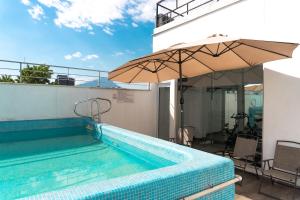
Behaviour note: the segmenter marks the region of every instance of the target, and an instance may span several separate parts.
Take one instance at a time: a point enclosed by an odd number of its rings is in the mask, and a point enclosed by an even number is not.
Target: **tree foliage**
[[[7,82],[14,83],[14,79],[9,75],[1,75],[0,80],[0,82]]]
[[[44,84],[48,84],[50,83],[51,75],[54,73],[52,72],[54,71],[50,70],[50,66],[44,65],[37,65],[31,66],[27,65],[27,67],[22,69],[21,72],[20,76],[18,77],[17,82],[21,83],[25,83]]]

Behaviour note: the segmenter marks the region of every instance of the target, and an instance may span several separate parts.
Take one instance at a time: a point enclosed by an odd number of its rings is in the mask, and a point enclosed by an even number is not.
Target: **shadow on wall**
[[[299,127],[300,111],[300,78],[295,77],[288,75],[272,70],[268,68],[264,68],[264,103],[263,142],[263,159],[267,159],[273,157],[275,148],[275,144],[277,140],[289,140],[293,141],[300,142],[300,131]]]

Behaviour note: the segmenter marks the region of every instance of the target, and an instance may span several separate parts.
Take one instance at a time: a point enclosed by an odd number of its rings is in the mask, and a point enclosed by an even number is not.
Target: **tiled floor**
[[[235,200],[252,200],[250,198],[240,195],[236,194],[235,196]]]
[[[236,185],[236,191],[237,195],[236,200],[243,200],[249,198],[255,200],[272,200],[276,198],[271,198],[264,195],[258,193],[259,183],[260,185],[260,180],[257,179],[255,175],[250,174],[246,173],[248,174],[243,175],[243,182],[242,186],[238,185]],[[262,190],[263,192],[284,200],[290,200],[292,199],[293,189],[290,187],[285,186],[281,184],[276,184],[272,185],[269,180],[267,180],[263,179],[263,185]],[[300,200],[300,189],[298,189],[295,194],[295,200]],[[235,173],[240,174],[241,174],[239,170]]]

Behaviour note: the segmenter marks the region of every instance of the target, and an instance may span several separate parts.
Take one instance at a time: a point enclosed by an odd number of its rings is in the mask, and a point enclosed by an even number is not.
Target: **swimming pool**
[[[232,179],[234,175],[232,162],[230,160],[136,133],[109,125],[93,124],[89,119],[72,118],[68,119],[19,121],[11,122],[0,122],[0,199],[13,199],[17,198],[36,199],[150,199],[179,199]],[[232,185],[208,195],[204,198],[233,199],[234,195],[234,186]]]

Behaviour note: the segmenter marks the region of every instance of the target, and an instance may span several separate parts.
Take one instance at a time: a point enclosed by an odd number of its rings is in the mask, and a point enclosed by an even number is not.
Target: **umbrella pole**
[[[180,123],[181,121],[180,126],[181,129],[180,134],[180,139],[179,143],[182,144],[183,144],[184,136],[184,106],[184,99],[183,92],[182,75],[182,67],[181,54],[181,50],[179,50],[179,75],[180,91]]]

